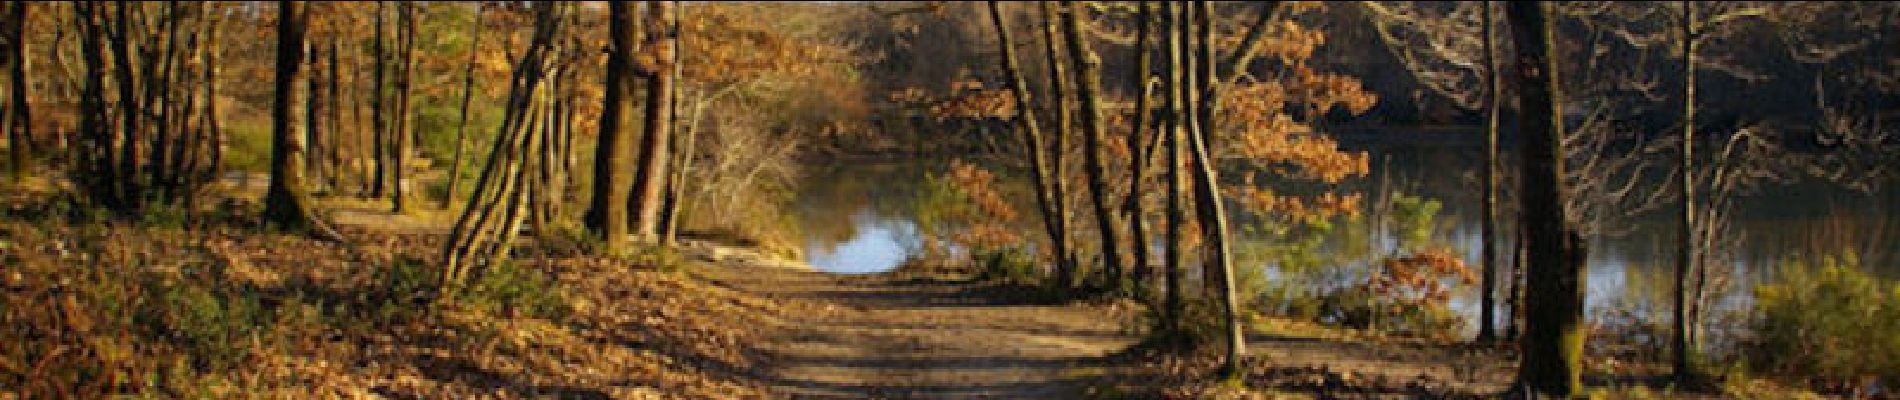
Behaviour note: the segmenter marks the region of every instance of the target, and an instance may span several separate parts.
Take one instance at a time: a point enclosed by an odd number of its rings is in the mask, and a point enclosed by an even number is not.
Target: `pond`
[[[1892,279],[1900,276],[1900,194],[1890,183],[1869,194],[1818,182],[1797,182],[1786,185],[1770,185],[1739,201],[1734,220],[1744,237],[1728,268],[1729,289],[1717,300],[1723,308],[1746,305],[1748,286],[1772,277],[1775,267],[1792,255],[1808,252],[1829,241],[1853,240],[1876,257],[1862,260],[1862,267]],[[805,256],[819,270],[845,274],[876,273],[895,268],[919,252],[920,232],[914,205],[927,173],[942,173],[949,161],[944,159],[837,163],[811,172],[801,188],[796,212],[805,234]],[[1374,159],[1372,175],[1333,188],[1337,190],[1370,194],[1400,192],[1442,202],[1436,221],[1436,239],[1463,256],[1474,271],[1478,265],[1480,195],[1477,172],[1482,160],[1478,145],[1424,141],[1355,149],[1368,152]],[[1666,206],[1662,211],[1628,219],[1616,235],[1593,235],[1588,247],[1587,302],[1593,314],[1615,303],[1644,308],[1640,313],[1667,313],[1666,292],[1674,267],[1675,219]],[[1465,287],[1453,299],[1453,308],[1470,319],[1476,320],[1476,289]],[[1018,207],[1030,221],[1027,183],[1015,180]],[[1390,248],[1391,235],[1371,238],[1375,252]],[[1276,276],[1270,265],[1256,259],[1242,267],[1263,268],[1268,277]],[[1042,238],[1035,225],[1024,225],[1024,238]]]

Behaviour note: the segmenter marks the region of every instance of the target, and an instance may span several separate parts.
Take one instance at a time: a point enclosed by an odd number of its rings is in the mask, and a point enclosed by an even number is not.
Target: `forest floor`
[[[548,281],[542,289],[503,286],[514,293],[553,292],[560,312],[536,312],[521,304],[459,307],[416,314],[395,270],[426,271],[452,215],[434,211],[392,215],[383,203],[335,198],[320,203],[349,243],[337,244],[257,230],[241,221],[256,210],[241,209],[222,220],[206,219],[193,228],[63,222],[44,200],[10,196],[0,226],[0,256],[9,271],[0,282],[0,305],[62,304],[58,307],[0,307],[0,340],[0,398],[155,390],[167,397],[310,396],[336,398],[1227,398],[1454,398],[1496,395],[1507,386],[1515,362],[1502,352],[1441,341],[1395,339],[1294,321],[1263,319],[1251,324],[1247,375],[1238,384],[1208,379],[1216,358],[1136,351],[1144,314],[1137,302],[1100,300],[1056,301],[1036,290],[949,275],[912,272],[837,276],[738,246],[691,240],[673,261],[593,256],[523,244],[520,267]],[[188,321],[224,321],[212,329],[196,329]],[[139,389],[138,376],[168,377],[144,382],[160,389]],[[66,379],[104,385],[57,387]],[[229,340],[230,335],[250,335],[250,342]]]

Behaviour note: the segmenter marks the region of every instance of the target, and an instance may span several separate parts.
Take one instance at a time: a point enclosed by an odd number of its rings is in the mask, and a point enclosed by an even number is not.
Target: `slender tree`
[[[470,104],[474,94],[475,68],[479,52],[484,24],[482,18],[483,6],[476,4],[472,17],[471,41],[465,66],[461,100],[459,108],[455,144],[448,177],[447,193],[442,199],[440,207],[446,209],[450,208],[453,199],[458,192],[465,148],[466,132],[471,113]]]
[[[1046,60],[1051,94],[1050,107],[1055,116],[1050,132],[1053,136],[1051,152],[1051,193],[1063,238],[1055,248],[1070,251],[1059,255],[1056,271],[1057,284],[1065,289],[1075,284],[1077,261],[1071,245],[1070,216],[1068,205],[1066,162],[1067,137],[1072,136],[1073,118],[1067,93],[1070,86],[1068,70],[1061,58],[1061,46],[1055,7],[1052,1],[1040,1]]]
[[[1060,216],[1051,189],[1052,185],[1048,170],[1048,163],[1043,134],[1034,109],[1033,96],[1018,61],[1014,47],[1014,37],[1003,15],[999,2],[990,0],[987,4],[991,15],[991,20],[998,34],[998,44],[1005,73],[1009,80],[1009,85],[1017,105],[1015,119],[1024,136],[1027,158],[1031,161],[1032,179],[1038,207],[1043,217],[1044,228],[1055,248],[1050,252],[1059,264],[1067,253]]]
[[[1582,323],[1583,301],[1584,241],[1566,210],[1564,176],[1562,121],[1557,100],[1562,98],[1558,90],[1558,60],[1550,55],[1556,41],[1553,25],[1548,18],[1548,2],[1511,2],[1506,9],[1516,49],[1515,64],[1512,73],[1518,89],[1521,112],[1521,150],[1523,154],[1520,225],[1525,227],[1528,264],[1525,332],[1522,341],[1518,383],[1531,392],[1568,397],[1580,392],[1581,357],[1585,334]]]
[[[1485,147],[1485,165],[1483,175],[1483,197],[1481,215],[1481,230],[1480,323],[1478,342],[1489,342],[1495,340],[1496,307],[1497,247],[1496,228],[1499,166],[1498,157],[1498,124],[1501,100],[1501,82],[1498,78],[1494,49],[1494,8],[1490,1],[1484,1],[1480,15],[1483,72],[1486,98]]]
[[[1214,26],[1211,3],[1198,0],[1195,4],[1194,21],[1199,29],[1198,55],[1201,60],[1203,78],[1193,101],[1197,107],[1188,129],[1190,152],[1196,168],[1194,182],[1198,202],[1196,209],[1210,248],[1206,260],[1219,286],[1219,299],[1224,321],[1227,352],[1222,370],[1224,375],[1240,374],[1239,364],[1245,345],[1244,334],[1239,319],[1240,314],[1235,285],[1228,236],[1228,223],[1220,196],[1218,173],[1211,151],[1211,135],[1217,130],[1213,117],[1220,84],[1215,80],[1213,41]]]
[[[1070,61],[1076,64],[1078,100],[1081,104],[1082,123],[1084,131],[1084,171],[1088,183],[1090,200],[1096,219],[1105,271],[1104,277],[1111,287],[1121,282],[1124,273],[1119,228],[1108,194],[1107,170],[1105,161],[1106,129],[1101,108],[1100,58],[1092,51],[1085,36],[1082,19],[1087,18],[1085,2],[1069,2],[1067,12],[1061,13]]]
[[[1163,326],[1170,335],[1180,335],[1180,320],[1185,317],[1183,271],[1185,267],[1186,201],[1183,194],[1187,186],[1183,163],[1182,143],[1186,140],[1185,135],[1186,118],[1189,113],[1186,98],[1188,86],[1184,53],[1188,46],[1188,12],[1179,2],[1166,2],[1163,12],[1167,22],[1164,44],[1167,61],[1164,69],[1166,73],[1165,129],[1166,159],[1166,228],[1164,254],[1165,284],[1166,288],[1163,306]]]
[[[272,110],[272,124],[273,140],[271,164],[271,179],[265,201],[264,220],[281,229],[304,232],[323,239],[336,240],[340,238],[328,225],[316,217],[307,197],[303,171],[298,161],[305,147],[304,136],[298,131],[296,108],[298,81],[304,77],[301,69],[305,46],[304,34],[306,17],[302,2],[280,0],[278,13],[275,97]]]

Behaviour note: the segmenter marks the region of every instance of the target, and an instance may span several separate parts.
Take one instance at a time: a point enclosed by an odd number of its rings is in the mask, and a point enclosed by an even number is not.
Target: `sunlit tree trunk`
[[[502,122],[497,131],[492,149],[468,201],[451,232],[443,251],[444,266],[439,283],[443,299],[452,299],[467,280],[481,272],[475,268],[505,261],[514,236],[519,230],[528,197],[526,183],[532,180],[538,154],[548,145],[546,121],[551,115],[552,94],[542,84],[547,75],[553,39],[560,28],[565,3],[543,2],[534,4],[535,28],[527,50],[516,63],[511,79]]]
[[[1497,67],[1494,55],[1493,8],[1491,2],[1485,1],[1481,12],[1482,58],[1485,89],[1487,118],[1485,128],[1485,169],[1483,173],[1483,195],[1481,215],[1481,242],[1480,325],[1477,340],[1482,343],[1496,340],[1495,326],[1497,263],[1496,233],[1498,170],[1498,124],[1501,100],[1501,84],[1497,77]]]
[[[1060,40],[1053,2],[1043,0],[1040,4],[1043,23],[1043,34],[1052,96],[1050,106],[1055,115],[1052,130],[1051,166],[1052,198],[1063,238],[1056,248],[1069,251],[1060,255],[1056,273],[1058,287],[1069,288],[1075,284],[1077,261],[1071,245],[1072,234],[1069,229],[1068,195],[1067,191],[1065,159],[1067,145],[1066,140],[1071,134],[1073,123],[1067,92],[1070,85],[1064,62],[1060,60]]]
[[[1692,1],[1680,1],[1680,38],[1684,72],[1682,90],[1683,99],[1682,134],[1680,145],[1678,182],[1682,191],[1675,273],[1673,327],[1674,377],[1679,384],[1687,384],[1696,377],[1695,351],[1691,336],[1693,320],[1690,316],[1690,307],[1688,281],[1692,270],[1698,267],[1696,229],[1696,197],[1694,161],[1694,145],[1696,61],[1695,53],[1697,41],[1694,30],[1696,17]]]
[[[280,1],[279,5],[275,89],[275,99],[272,110],[272,129],[273,135],[271,179],[265,201],[264,220],[280,229],[305,232],[319,238],[335,240],[340,238],[327,225],[316,217],[306,196],[303,172],[297,162],[304,148],[303,136],[298,130],[296,110],[298,80],[304,78],[301,70],[304,47],[305,16],[303,3],[294,1]]]
[[[644,240],[657,239],[671,152],[670,128],[667,124],[672,109],[670,92],[675,82],[668,71],[675,59],[677,36],[665,22],[671,13],[671,3],[664,1],[649,1],[649,22],[646,26],[646,39],[645,50],[651,52],[653,65],[641,65],[641,72],[648,80],[639,165],[634,178],[632,195],[629,200],[631,232]]]
[[[675,165],[670,169],[671,175],[667,182],[659,234],[663,245],[673,245],[681,222],[680,208],[683,201],[681,197],[695,154],[695,132],[689,131],[682,132],[680,125],[679,111],[680,97],[683,83],[681,79],[684,53],[680,23],[685,10],[678,0],[674,0],[675,11],[669,24],[674,33],[675,55],[669,69],[670,79],[674,82],[668,94],[667,128],[673,138],[684,141],[681,151],[677,151],[673,161]]]
[[[472,18],[474,26],[471,35],[471,42],[465,67],[461,101],[459,107],[455,146],[451,160],[446,193],[440,204],[441,208],[448,209],[458,192],[465,148],[466,131],[470,117],[470,104],[474,95],[474,76],[476,63],[479,52],[483,28],[482,17],[483,6],[476,5]]]
[[[638,30],[636,10],[632,1],[614,1],[608,3],[609,13],[610,46],[605,74],[605,86],[594,164],[592,195],[585,221],[590,231],[610,243],[623,237],[628,226],[626,206],[631,186],[630,175],[634,155],[632,95],[635,81],[633,59],[638,46]]]
[[[1096,219],[1104,267],[1104,277],[1110,287],[1120,284],[1124,273],[1120,238],[1118,226],[1108,193],[1109,186],[1104,151],[1106,135],[1099,95],[1100,89],[1100,58],[1091,50],[1084,34],[1082,19],[1087,18],[1087,6],[1082,2],[1070,2],[1068,11],[1061,14],[1064,24],[1070,58],[1076,65],[1078,97],[1080,101],[1084,136],[1084,171],[1088,182],[1090,199]]]
[[[1227,351],[1223,368],[1224,375],[1238,374],[1240,358],[1244,352],[1245,341],[1239,319],[1239,308],[1228,239],[1228,225],[1220,195],[1218,173],[1212,153],[1211,136],[1218,130],[1213,117],[1219,89],[1214,67],[1212,7],[1208,1],[1196,1],[1195,21],[1200,27],[1199,55],[1204,71],[1199,94],[1195,100],[1198,115],[1189,129],[1192,158],[1197,168],[1194,181],[1199,203],[1196,208],[1208,240],[1207,262],[1219,283],[1219,294],[1224,320]]]
[[[1024,132],[1027,156],[1031,162],[1033,183],[1039,210],[1043,217],[1043,223],[1053,247],[1051,254],[1058,264],[1063,263],[1063,259],[1068,252],[1064,238],[1066,234],[1062,231],[1059,214],[1053,198],[1043,135],[1035,112],[1033,98],[1017,58],[1014,47],[1014,37],[997,1],[988,1],[992,21],[999,37],[999,48],[1012,92],[1017,103],[1016,122]]]
[[[1584,241],[1566,212],[1561,115],[1556,99],[1560,99],[1556,59],[1550,55],[1555,43],[1553,24],[1547,18],[1549,4],[1540,2],[1511,2],[1506,6],[1516,50],[1513,73],[1519,92],[1523,157],[1520,224],[1527,229],[1528,266],[1525,331],[1521,344],[1519,383],[1535,393],[1566,397],[1579,393],[1582,351],[1586,334],[1582,322],[1583,301]]]

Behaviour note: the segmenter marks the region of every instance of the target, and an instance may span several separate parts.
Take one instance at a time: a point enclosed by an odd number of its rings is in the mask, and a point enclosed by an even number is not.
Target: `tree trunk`
[[[386,2],[378,0],[373,21],[375,31],[371,45],[372,71],[372,84],[370,96],[372,131],[371,139],[373,151],[373,176],[369,195],[373,198],[383,198],[389,185],[387,179],[389,172],[389,151],[388,147],[389,123],[385,101],[388,65],[388,51],[386,51]]]
[[[1683,128],[1679,158],[1679,182],[1682,193],[1674,289],[1674,341],[1674,377],[1679,384],[1688,384],[1696,377],[1695,353],[1690,335],[1693,322],[1690,316],[1690,302],[1688,298],[1688,281],[1692,270],[1698,267],[1695,227],[1696,199],[1694,160],[1695,88],[1696,63],[1695,51],[1697,39],[1694,30],[1696,20],[1692,2],[1681,1],[1680,35],[1683,63]]]
[[[1070,136],[1073,123],[1066,90],[1070,85],[1065,65],[1060,59],[1060,38],[1057,32],[1058,23],[1052,1],[1041,1],[1040,5],[1043,22],[1043,34],[1052,96],[1051,107],[1055,115],[1051,153],[1052,164],[1051,169],[1052,194],[1062,233],[1062,240],[1056,247],[1067,252],[1061,254],[1056,270],[1057,286],[1061,288],[1074,287],[1078,264],[1071,244],[1071,238],[1065,165],[1066,139]]]
[[[1481,305],[1480,325],[1477,341],[1487,343],[1496,340],[1495,326],[1497,264],[1496,233],[1498,169],[1498,126],[1501,84],[1497,78],[1497,68],[1494,54],[1493,5],[1487,1],[1482,3],[1481,24],[1482,59],[1486,98],[1485,153],[1481,218],[1481,279],[1480,283]]]
[[[411,109],[413,86],[413,71],[416,55],[415,49],[416,17],[415,3],[411,1],[399,2],[398,17],[398,58],[394,83],[394,130],[391,134],[394,145],[391,154],[392,213],[406,213],[411,187],[407,161],[414,149],[416,141]]]
[[[1513,2],[1506,5],[1517,54],[1514,76],[1519,92],[1523,156],[1520,224],[1526,228],[1526,242],[1530,262],[1528,266],[1525,333],[1521,345],[1519,383],[1532,392],[1565,397],[1579,394],[1582,351],[1585,338],[1582,321],[1583,301],[1584,241],[1566,212],[1561,111],[1556,58],[1551,56],[1555,41],[1553,25],[1546,17],[1549,4],[1538,2]]]
[[[1051,253],[1059,267],[1068,252],[1057,206],[1053,198],[1043,135],[1035,113],[1033,98],[1015,54],[1013,37],[997,1],[988,1],[992,21],[999,37],[999,47],[1011,90],[1017,103],[1017,122],[1024,133],[1028,156],[1033,170],[1032,177],[1038,207],[1043,217],[1043,224],[1053,246]]]
[[[631,232],[644,240],[657,240],[667,178],[668,161],[671,156],[670,130],[666,123],[672,110],[670,91],[675,82],[667,70],[675,60],[677,36],[664,22],[671,13],[671,3],[664,1],[650,1],[645,50],[651,51],[654,65],[642,66],[642,73],[649,81],[645,106],[639,167],[636,171],[632,195],[629,200]]]
[[[315,46],[309,46],[304,66],[309,72],[304,75],[304,102],[302,111],[304,115],[304,141],[308,146],[305,157],[301,159],[303,168],[306,173],[306,181],[313,187],[320,187],[325,178],[325,172],[322,167],[326,151],[335,151],[325,147],[325,138],[329,136],[324,134],[323,130],[326,126],[323,122],[322,104],[325,96],[320,81],[324,79],[318,61],[322,57]]]
[[[682,86],[681,76],[683,66],[684,48],[681,35],[680,24],[684,11],[683,6],[675,0],[675,11],[670,22],[670,27],[675,33],[675,53],[674,60],[668,72],[674,82],[669,93],[667,117],[666,123],[669,131],[676,140],[684,140],[683,151],[678,151],[674,159],[675,166],[670,168],[671,176],[667,182],[665,199],[660,228],[661,244],[669,246],[674,244],[678,228],[681,224],[679,213],[687,174],[696,155],[694,132],[681,132],[678,113]]]
[[[1197,208],[1202,226],[1208,237],[1208,245],[1212,247],[1208,263],[1215,271],[1220,287],[1220,301],[1225,323],[1227,349],[1223,374],[1230,376],[1240,373],[1239,363],[1244,351],[1245,341],[1239,319],[1239,308],[1231,259],[1230,246],[1227,239],[1228,225],[1220,195],[1218,175],[1210,138],[1217,129],[1213,116],[1219,89],[1212,66],[1214,58],[1212,8],[1208,1],[1196,1],[1195,5],[1201,37],[1199,50],[1207,79],[1202,80],[1200,94],[1196,100],[1199,115],[1189,129],[1192,157],[1197,167],[1195,183],[1199,204]]]
[[[1087,18],[1087,6],[1081,2],[1070,2],[1068,12],[1061,14],[1064,23],[1070,58],[1077,66],[1078,97],[1082,104],[1085,174],[1088,180],[1090,198],[1099,232],[1107,286],[1114,287],[1121,284],[1124,272],[1118,224],[1108,194],[1107,172],[1104,151],[1106,136],[1099,95],[1100,89],[1100,58],[1090,50],[1087,39],[1083,34],[1082,19]]]
[[[637,33],[638,28],[636,11],[631,2],[625,1],[609,2],[610,49],[605,74],[605,87],[594,165],[594,179],[590,207],[586,214],[586,227],[609,244],[624,237],[628,225],[626,205],[631,187],[628,174],[631,170],[634,152],[632,133],[632,95],[634,88],[633,61],[638,42]]]
[[[459,107],[455,146],[452,157],[446,192],[440,204],[441,209],[449,209],[453,199],[458,193],[468,122],[470,117],[470,104],[474,94],[475,67],[480,48],[480,40],[483,28],[482,19],[482,6],[476,4],[472,19],[474,26],[471,35],[471,43],[465,68],[462,92],[463,97]]]
[[[26,40],[23,27],[29,14],[29,4],[25,2],[13,2],[7,15],[8,24],[0,34],[7,38],[9,46],[4,50],[7,54],[0,57],[8,62],[5,73],[9,75],[6,97],[8,101],[4,108],[5,115],[0,115],[0,120],[6,121],[0,128],[7,130],[10,157],[9,174],[15,183],[24,180],[32,162],[29,150],[32,126],[28,98],[29,63]]]
[[[341,238],[315,215],[305,194],[303,172],[297,162],[304,147],[303,136],[298,130],[296,108],[298,80],[302,79],[302,64],[305,22],[304,4],[294,1],[280,1],[277,44],[275,101],[272,110],[272,129],[273,135],[271,179],[265,200],[264,221],[281,229],[304,232],[324,240],[337,240]]]
[[[1166,183],[1167,196],[1164,259],[1166,289],[1163,306],[1163,326],[1170,335],[1179,335],[1184,312],[1183,274],[1186,252],[1184,241],[1186,218],[1184,192],[1187,185],[1184,171],[1182,146],[1188,109],[1185,98],[1188,87],[1185,77],[1184,53],[1188,43],[1188,19],[1185,7],[1176,2],[1166,2],[1163,17],[1168,21],[1165,45],[1168,59],[1165,69],[1167,73],[1166,128],[1168,132],[1165,138],[1167,152]]]
[[[1124,203],[1124,209],[1131,236],[1132,263],[1129,267],[1132,274],[1133,292],[1138,299],[1148,300],[1152,270],[1150,260],[1150,240],[1147,230],[1147,220],[1142,197],[1142,189],[1149,153],[1141,151],[1147,145],[1144,141],[1151,124],[1152,106],[1152,87],[1149,83],[1152,72],[1152,46],[1154,3],[1143,0],[1138,4],[1136,58],[1136,69],[1131,81],[1138,90],[1132,125],[1127,139],[1130,156],[1128,195]]]

